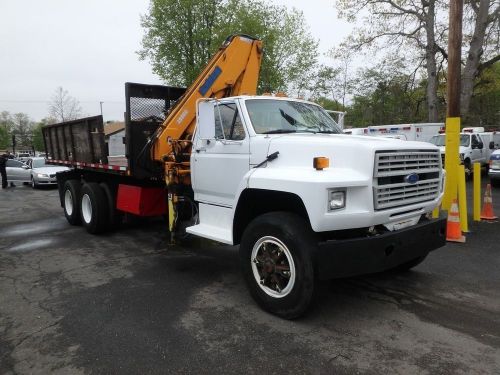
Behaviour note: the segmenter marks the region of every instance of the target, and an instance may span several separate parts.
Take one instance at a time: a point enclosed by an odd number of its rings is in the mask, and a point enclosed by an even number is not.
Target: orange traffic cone
[[[460,224],[459,212],[458,208],[457,199],[453,199],[448,215],[447,224],[447,231],[446,240],[452,242],[456,242],[465,243],[465,236],[462,235]]]
[[[484,197],[483,207],[481,213],[480,218],[486,220],[494,220],[498,219],[498,217],[494,215],[492,201],[491,189],[491,185],[487,183],[487,185]]]

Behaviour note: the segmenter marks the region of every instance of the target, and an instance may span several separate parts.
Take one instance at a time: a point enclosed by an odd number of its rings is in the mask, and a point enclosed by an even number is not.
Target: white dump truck
[[[91,234],[110,229],[123,212],[140,216],[167,215],[172,240],[178,240],[187,233],[231,245],[238,245],[242,271],[252,296],[264,309],[284,318],[295,318],[304,313],[312,300],[316,280],[350,276],[393,269],[410,269],[423,261],[429,252],[445,245],[445,219],[431,219],[430,213],[442,201],[444,178],[439,149],[431,144],[342,134],[342,130],[326,111],[316,104],[302,100],[269,96],[255,96],[256,78],[244,75],[259,72],[247,64],[262,52],[259,41],[238,36],[229,40],[193,85],[185,91],[177,88],[131,84],[126,85],[127,114],[126,125],[127,158],[124,165],[109,165],[102,138],[102,120],[99,116],[74,122],[52,125],[43,130],[46,147],[52,163],[73,166],[71,171],[57,174],[61,203],[69,223],[84,226]],[[242,61],[241,70],[235,71],[235,56]],[[160,122],[164,108],[168,109],[165,120]],[[169,107],[175,98],[178,103]]]

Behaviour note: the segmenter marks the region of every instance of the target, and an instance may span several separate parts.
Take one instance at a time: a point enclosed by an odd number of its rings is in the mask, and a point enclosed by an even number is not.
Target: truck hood
[[[437,150],[437,147],[429,143],[421,142],[404,141],[386,138],[347,135],[343,134],[289,134],[256,139],[253,143],[268,142],[267,153],[262,156],[261,152],[267,147],[252,146],[252,165],[259,161],[265,160],[266,156],[275,152],[279,152],[278,158],[268,164],[268,168],[298,167],[313,168],[313,157],[328,157],[330,161],[330,168],[345,168],[362,170],[373,169],[375,151],[420,150]],[[255,154],[261,154],[257,159]]]

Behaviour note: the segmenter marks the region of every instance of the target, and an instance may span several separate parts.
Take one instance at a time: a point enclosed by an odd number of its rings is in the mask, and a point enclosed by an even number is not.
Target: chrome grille
[[[429,150],[414,150],[410,151],[380,151],[375,154],[374,187],[374,206],[376,210],[380,210],[398,207],[433,200],[439,195],[441,187],[442,168],[440,152]],[[408,176],[414,174],[418,175],[418,181],[414,183],[407,182]]]
[[[50,174],[50,178],[55,178],[56,176],[56,174]]]

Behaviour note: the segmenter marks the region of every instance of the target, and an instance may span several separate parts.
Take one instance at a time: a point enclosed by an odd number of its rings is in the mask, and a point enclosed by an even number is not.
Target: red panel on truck
[[[117,209],[126,212],[141,216],[159,216],[167,213],[167,200],[166,189],[153,187],[143,187],[121,184],[119,184],[117,198]]]

